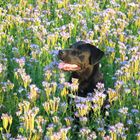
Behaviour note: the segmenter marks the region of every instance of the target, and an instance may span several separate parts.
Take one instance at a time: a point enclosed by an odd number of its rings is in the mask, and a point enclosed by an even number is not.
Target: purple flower
[[[133,109],[130,111],[134,114],[140,113],[139,112],[139,110],[137,109]]]

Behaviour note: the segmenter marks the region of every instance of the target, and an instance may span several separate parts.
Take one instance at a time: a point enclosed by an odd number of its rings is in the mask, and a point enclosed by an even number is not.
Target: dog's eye
[[[84,55],[80,55],[79,57],[82,62],[84,59]]]

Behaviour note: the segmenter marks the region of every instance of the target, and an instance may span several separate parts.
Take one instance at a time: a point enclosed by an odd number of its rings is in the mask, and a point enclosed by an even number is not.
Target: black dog
[[[92,93],[96,87],[96,84],[99,82],[103,83],[103,76],[101,72],[99,70],[99,62],[102,57],[103,57],[104,53],[104,52],[92,45],[88,43],[82,42],[84,41],[80,41],[70,46],[70,49],[60,50],[58,54],[59,59],[63,60],[61,61],[63,62],[59,63],[59,68],[65,71],[70,71],[72,72],[70,80],[70,82],[72,78],[77,78],[79,83],[78,92],[78,96],[85,97],[86,97],[88,93]]]

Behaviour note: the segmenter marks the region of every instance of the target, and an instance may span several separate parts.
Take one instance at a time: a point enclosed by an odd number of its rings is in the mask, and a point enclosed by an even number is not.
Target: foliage
[[[17,0],[15,1],[0,1],[0,139],[5,140],[28,140],[39,140],[43,139],[48,140],[62,140],[73,139],[91,140],[95,139],[130,140],[140,140],[140,103],[140,70],[140,30],[139,1],[113,0],[105,0],[101,1],[95,0],[43,0]],[[77,82],[74,78],[72,84],[67,82],[69,75],[58,70],[57,65],[58,61],[56,52],[60,49],[67,48],[71,44],[82,39],[93,44],[105,52],[105,56],[101,62],[101,69],[104,75],[105,82],[105,86],[99,83],[97,86],[99,88],[93,93],[92,97],[82,98],[73,95],[77,89]],[[103,101],[106,97],[103,93],[105,87],[109,98],[110,106],[106,106],[106,113],[102,112]],[[71,104],[68,104],[67,98],[68,90],[71,91],[71,96],[74,97]],[[79,117],[79,124],[76,123],[75,116]],[[92,109],[92,113],[90,119],[88,115]],[[70,108],[75,105],[74,111]]]

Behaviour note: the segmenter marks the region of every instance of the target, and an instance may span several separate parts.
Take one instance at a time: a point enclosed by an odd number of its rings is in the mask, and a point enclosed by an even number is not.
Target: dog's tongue
[[[80,68],[78,65],[74,64],[70,64],[62,62],[60,62],[58,66],[58,68],[66,71],[73,71],[81,69]]]

